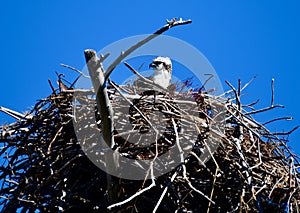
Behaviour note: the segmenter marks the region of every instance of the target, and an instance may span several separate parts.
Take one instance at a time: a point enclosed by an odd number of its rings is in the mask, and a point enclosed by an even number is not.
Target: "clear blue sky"
[[[275,103],[286,105],[286,109],[265,113],[256,119],[262,122],[266,121],[276,116],[292,115],[295,121],[277,123],[269,127],[277,131],[288,130],[295,126],[300,124],[299,95],[300,62],[299,58],[300,40],[300,17],[299,13],[300,5],[299,1],[281,1],[277,0],[259,1],[173,1],[101,1],[97,0],[87,1],[73,1],[69,0],[59,1],[35,1],[5,1],[1,3],[0,12],[1,27],[0,42],[1,52],[0,105],[23,112],[29,109],[34,105],[36,100],[48,96],[51,91],[46,80],[50,78],[54,83],[56,79],[55,71],[65,73],[67,79],[72,80],[76,74],[58,65],[64,63],[81,69],[85,62],[83,54],[83,49],[92,48],[98,50],[111,43],[125,37],[153,32],[165,23],[165,19],[175,17],[190,18],[194,21],[191,25],[174,28],[165,34],[187,41],[198,49],[209,59],[223,83],[226,79],[235,85],[239,77],[245,83],[254,76],[258,77],[245,92],[245,103],[260,99],[259,107],[270,105],[270,80],[275,77]],[[290,145],[300,154],[300,129],[290,137],[291,141]],[[0,122],[4,123],[10,121],[8,117],[0,115]]]

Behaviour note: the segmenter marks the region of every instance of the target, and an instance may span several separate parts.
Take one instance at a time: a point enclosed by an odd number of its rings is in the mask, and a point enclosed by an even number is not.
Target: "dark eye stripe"
[[[160,61],[157,61],[153,62],[153,64],[158,65],[163,64],[163,66],[167,68],[167,67],[166,63]]]

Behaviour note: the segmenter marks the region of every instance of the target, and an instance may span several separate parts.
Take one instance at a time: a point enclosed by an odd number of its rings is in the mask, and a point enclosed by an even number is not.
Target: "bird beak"
[[[149,66],[149,68],[155,68],[156,66],[156,64],[155,63],[151,63]]]

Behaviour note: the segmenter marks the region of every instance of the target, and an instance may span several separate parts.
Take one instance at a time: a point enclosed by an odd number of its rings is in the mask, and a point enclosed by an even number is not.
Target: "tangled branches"
[[[90,211],[105,210],[110,204],[112,210],[123,209],[143,211],[155,209],[172,212],[176,210],[180,211],[204,209],[211,212],[240,210],[244,212],[288,211],[286,209],[297,211],[300,199],[299,194],[299,158],[291,153],[287,147],[286,142],[270,132],[262,125],[253,120],[243,109],[239,109],[238,105],[224,98],[217,98],[204,93],[198,93],[199,104],[202,106],[200,118],[207,114],[213,104],[223,105],[226,109],[226,128],[223,135],[219,132],[210,133],[220,140],[218,148],[207,162],[202,161],[203,150],[209,141],[207,137],[209,123],[210,118],[202,120],[202,127],[190,153],[181,164],[171,171],[155,179],[152,186],[150,180],[138,181],[115,178],[109,181],[117,190],[116,200],[121,201],[136,194],[134,198],[118,205],[108,202],[107,174],[90,162],[82,151],[73,129],[73,91],[58,91],[38,102],[29,116],[25,116],[15,123],[1,127],[1,156],[4,160],[1,169],[1,204],[6,212],[16,211],[19,207],[25,210],[38,210],[48,212],[63,210],[85,209]],[[143,146],[126,144],[116,136],[116,143],[121,147],[120,151],[130,157],[143,159],[147,155]],[[163,96],[157,96],[157,101],[171,105],[176,102]],[[91,90],[81,94],[82,100],[89,100],[95,104],[95,98],[90,98]],[[174,140],[170,145],[161,143],[161,147],[171,147],[176,145],[176,136],[171,135],[164,137]],[[110,89],[110,97],[118,100],[122,97]],[[188,126],[183,120],[180,126],[188,131]],[[123,108],[121,104],[113,101],[113,107]],[[142,194],[137,192],[147,188]],[[96,128],[91,125],[84,128]],[[177,97],[177,104],[181,98]],[[187,138],[178,138],[183,141]],[[90,143],[87,138],[86,144]]]
[[[142,91],[136,84],[118,85],[108,78],[113,69],[124,58],[123,54],[105,71],[100,63],[108,56],[97,58],[94,51],[85,51],[87,62],[94,61],[88,65],[91,78],[97,71],[97,79],[92,79],[95,90],[79,90],[68,88],[59,80],[59,88],[55,89],[52,85],[53,93],[48,97],[37,102],[32,111],[24,115],[2,107],[0,110],[16,118],[17,122],[0,127],[0,143],[2,164],[0,168],[0,203],[3,212],[36,212],[70,212],[74,211],[97,212],[109,211],[120,212],[147,212],[151,211],[168,212],[238,212],[299,212],[300,199],[299,168],[299,157],[293,154],[286,145],[287,141],[277,133],[273,133],[254,119],[251,115],[278,107],[272,98],[271,106],[263,109],[245,109],[240,99],[242,90],[240,81],[237,89],[227,82],[231,90],[220,96],[215,96],[198,88],[189,88],[178,90],[188,85],[178,85],[171,91],[166,91],[142,76],[128,64],[126,66],[137,75],[140,81],[159,89]],[[126,179],[102,169],[101,165],[113,165],[114,173],[128,168],[123,164],[124,160],[133,160],[136,170],[131,172],[144,171],[144,179]],[[184,22],[173,20],[156,32],[161,33],[170,28]],[[98,148],[103,139],[108,149]],[[90,157],[86,155],[87,151],[97,158],[92,162]],[[106,156],[110,150],[120,155]],[[129,55],[138,45],[125,53]],[[275,118],[272,122],[281,119]]]

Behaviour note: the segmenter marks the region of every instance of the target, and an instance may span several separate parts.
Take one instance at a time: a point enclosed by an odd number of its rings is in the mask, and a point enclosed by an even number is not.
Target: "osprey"
[[[149,65],[149,69],[150,67],[154,68],[153,82],[165,88],[167,88],[170,84],[170,83],[172,76],[172,63],[169,57],[158,57],[154,59],[153,59],[152,63]]]

